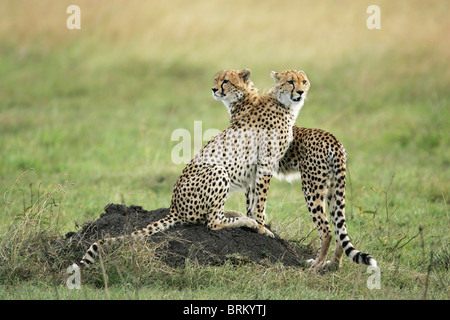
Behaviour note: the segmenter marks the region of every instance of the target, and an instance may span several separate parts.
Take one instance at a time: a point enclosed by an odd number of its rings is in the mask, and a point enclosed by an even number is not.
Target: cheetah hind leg
[[[238,216],[235,212],[231,213],[229,212],[225,212],[222,214],[217,214],[213,215],[213,218],[209,219],[207,223],[208,227],[213,230],[218,230],[226,228],[248,227],[256,230],[259,224],[253,219],[249,218],[243,214]],[[227,217],[227,215],[232,215],[231,217]]]
[[[246,216],[242,213],[237,211],[230,210],[226,210],[224,213],[224,215],[226,218],[241,217]]]
[[[307,202],[309,212],[314,222],[319,233],[320,241],[320,248],[315,259],[310,259],[306,261],[315,271],[319,271],[331,263],[327,258],[332,240],[332,234],[325,212],[325,192],[326,188],[322,188],[313,194],[309,191],[313,189],[308,181],[302,180],[302,189],[304,195],[308,195]],[[310,198],[309,195],[313,195]]]
[[[309,259],[306,261],[308,265],[314,269],[316,271],[320,271],[325,268],[327,268],[331,265],[331,261],[330,260],[326,260],[332,238],[331,235],[327,234],[329,235],[322,237],[321,235],[321,248],[320,248],[316,258],[314,259]]]
[[[271,231],[264,227],[261,228],[260,224],[255,220],[251,218],[246,216],[242,213],[235,211],[225,211],[222,216],[221,214],[212,215],[214,218],[208,220],[207,224],[210,229],[214,230],[218,230],[226,228],[247,227],[253,229],[259,233],[272,237],[275,237]]]
[[[218,230],[226,228],[248,227],[257,230],[258,228],[258,223],[255,219],[250,218],[239,212],[235,211],[225,211],[224,208],[225,204],[230,188],[230,178],[224,169],[216,165],[216,167],[212,167],[208,174],[209,179],[212,180],[221,181],[222,185],[220,187],[216,187],[215,192],[210,194],[206,200],[208,204],[208,213],[206,219],[207,226],[212,230]]]
[[[219,188],[209,200],[210,205],[208,214],[206,220],[208,228],[212,230],[218,230],[226,228],[248,227],[257,230],[259,225],[257,221],[248,217],[241,213],[236,211],[225,211],[224,208],[226,199],[229,191],[230,181],[228,176],[219,168],[214,168],[218,172],[213,172],[209,175],[217,174],[217,180],[221,178],[224,184],[222,188]]]

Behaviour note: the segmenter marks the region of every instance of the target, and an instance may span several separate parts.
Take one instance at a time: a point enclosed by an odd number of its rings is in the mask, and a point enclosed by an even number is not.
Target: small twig
[[[419,226],[419,232],[421,240],[422,253],[423,257],[423,261],[425,264],[426,259],[425,246],[423,234],[423,230],[422,226]]]
[[[393,183],[393,180],[395,176],[395,172],[394,172],[391,177],[390,183],[389,184],[386,190],[382,192],[385,194],[385,208],[386,210],[387,220],[389,223],[389,216],[388,199],[388,194],[391,187]]]
[[[445,190],[442,190],[442,196],[445,208],[447,220],[447,225],[450,225],[450,219],[449,217],[447,203],[445,195]],[[439,179],[433,174],[433,176],[437,181],[439,185],[443,189]]]
[[[103,249],[99,248],[98,252],[99,258],[100,263],[104,280],[105,286],[105,293],[108,300],[110,299],[109,290],[108,288],[107,277],[105,269],[103,262],[101,251]]]
[[[425,282],[425,286],[423,295],[422,299],[424,300],[428,299],[426,298],[427,294],[429,282],[429,279],[432,268],[433,257],[433,253],[431,250],[430,255],[430,263],[429,263],[426,277]]]
[[[20,191],[21,191],[22,195],[23,209],[24,213],[26,212],[26,208],[25,199],[24,192],[22,188],[17,189]]]
[[[384,191],[383,192],[385,196],[385,202],[386,218],[388,225],[388,238],[390,241],[391,236],[390,235],[390,229],[389,225],[390,219],[388,201],[388,194],[391,187],[392,186],[395,175],[395,172],[394,172],[391,177],[390,183],[389,184],[386,190]],[[397,209],[397,207],[394,212],[394,214]]]
[[[33,205],[33,196],[32,187],[32,183],[30,183],[29,187],[30,185],[30,207],[34,206]]]
[[[122,283],[122,285],[124,288],[125,293],[129,301],[130,300],[132,299],[130,295],[129,294],[128,289],[127,289],[125,281],[121,271],[116,262],[113,261],[113,265],[114,265],[118,273]]]
[[[416,235],[410,238],[407,242],[402,245],[403,246],[398,247],[398,249],[400,249],[407,245],[410,242],[418,236],[421,231],[419,231]],[[394,247],[398,245],[398,243],[406,237],[406,234],[405,237],[404,237],[398,241],[398,242]]]

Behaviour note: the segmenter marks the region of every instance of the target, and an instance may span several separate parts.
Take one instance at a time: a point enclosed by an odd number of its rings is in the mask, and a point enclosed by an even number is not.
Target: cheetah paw
[[[273,233],[265,227],[259,226],[258,229],[258,233],[261,234],[268,236],[272,238],[274,238],[275,237]]]
[[[329,266],[331,263],[331,261],[329,260],[323,261],[325,262],[319,263],[315,260],[317,259],[310,259],[306,260],[306,262],[310,267],[314,267],[319,269],[322,268]]]

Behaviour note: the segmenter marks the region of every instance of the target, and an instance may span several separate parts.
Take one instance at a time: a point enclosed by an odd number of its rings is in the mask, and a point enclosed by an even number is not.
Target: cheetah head
[[[271,92],[275,94],[279,102],[288,107],[295,106],[301,107],[303,104],[310,87],[310,83],[305,72],[301,71],[293,70],[286,70],[280,73],[272,71],[271,75],[275,81],[275,82],[271,90]]]
[[[243,70],[225,70],[218,73],[215,77],[214,81],[214,85],[212,88],[212,94],[215,99],[221,101],[228,107],[232,103],[236,102],[242,98],[245,94],[245,93],[255,89],[252,82],[250,80],[251,71],[248,68]]]

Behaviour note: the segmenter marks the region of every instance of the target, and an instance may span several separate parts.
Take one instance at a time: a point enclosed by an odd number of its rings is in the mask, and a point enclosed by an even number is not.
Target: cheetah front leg
[[[273,238],[274,234],[269,230],[265,226],[266,215],[265,210],[269,187],[272,176],[271,174],[270,165],[258,165],[254,187],[252,193],[249,193],[249,197],[251,198],[252,207],[251,205],[251,212],[247,213],[256,220],[259,224],[258,233],[267,235]],[[247,198],[247,204],[249,201]]]
[[[254,220],[259,222],[257,218],[256,205],[257,201],[256,196],[256,190],[254,185],[251,185],[247,190],[245,195],[246,197],[246,202],[247,216],[253,219]],[[273,233],[269,230],[262,224],[258,222],[258,227],[257,229],[258,233],[267,235],[271,237],[274,237]],[[226,212],[225,214],[227,216],[228,216]]]
[[[246,202],[246,210],[247,216],[248,216],[256,220],[256,201],[255,186],[254,181],[247,189],[246,194],[245,192]]]

